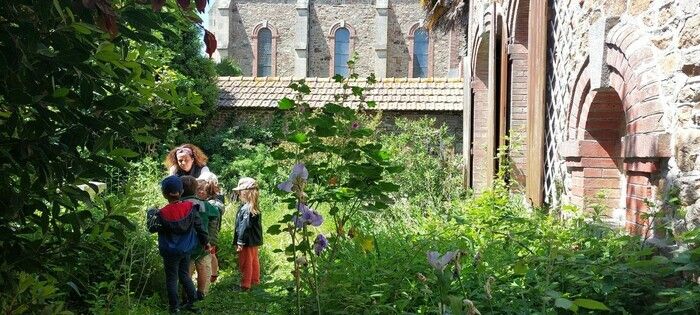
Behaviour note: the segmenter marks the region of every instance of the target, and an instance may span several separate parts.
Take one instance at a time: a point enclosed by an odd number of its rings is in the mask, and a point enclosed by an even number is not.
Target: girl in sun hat
[[[237,192],[242,204],[237,213],[236,218],[236,226],[234,236],[234,245],[238,254],[238,263],[241,276],[241,289],[245,291],[250,289],[252,285],[260,284],[260,274],[258,254],[258,247],[262,245],[263,241],[261,212],[259,206],[259,194],[257,182],[252,178],[248,177],[244,177],[239,180],[238,185],[233,190]]]

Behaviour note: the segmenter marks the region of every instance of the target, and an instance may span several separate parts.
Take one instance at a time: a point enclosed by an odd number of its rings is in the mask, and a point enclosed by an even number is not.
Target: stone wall
[[[309,77],[330,77],[331,68],[330,61],[333,53],[330,35],[331,29],[335,24],[345,21],[348,28],[354,30],[354,38],[351,38],[351,53],[358,53],[359,59],[355,69],[358,74],[365,76],[374,71],[375,54],[374,49],[374,34],[376,9],[374,7],[374,1],[368,0],[341,1],[336,0],[310,0],[309,39]]]
[[[278,35],[275,55],[277,59],[276,66],[276,76],[292,76],[294,72],[294,33],[296,17],[295,5],[297,1],[291,0],[266,0],[262,1],[250,0],[235,0],[231,2],[229,17],[229,55],[240,65],[244,75],[253,75],[254,48],[255,46],[251,39],[255,26],[265,21],[277,30]]]
[[[687,207],[689,225],[700,224],[700,100],[700,0],[679,1],[667,0],[579,0],[549,0],[546,91],[546,151],[545,174],[546,201],[554,206],[566,203],[573,203],[585,206],[596,189],[585,189],[586,180],[608,189],[607,204],[620,210],[615,214],[628,222],[639,223],[640,213],[647,211],[644,199],[662,201],[674,187],[679,188],[682,204]],[[489,28],[484,26],[494,20],[493,12],[506,20],[512,69],[520,67],[516,62],[527,45],[518,46],[518,39],[524,35],[517,27],[523,24],[522,11],[518,12],[517,4],[527,1],[480,1],[471,2],[472,17],[467,42],[470,50],[474,49],[476,41]],[[595,96],[600,92],[613,93],[620,99],[607,105],[620,109],[620,117],[595,112]],[[512,86],[509,105],[514,111],[522,107],[516,89],[517,79],[511,77]],[[608,141],[595,135],[596,130],[616,131],[621,127],[620,138]],[[609,166],[588,164],[605,157],[613,163]],[[520,124],[512,114],[512,125]],[[520,69],[510,73],[517,76]]]
[[[278,31],[276,50],[276,76],[294,76],[295,58],[295,25],[297,21],[296,0],[218,0],[214,4],[209,16],[210,26],[218,37],[225,36],[228,27],[228,38],[219,40],[223,45],[215,55],[217,59],[231,57],[238,62],[246,76],[252,76],[255,51],[255,44],[252,39],[254,27],[265,21]],[[354,30],[354,36],[351,41],[353,51],[360,56],[355,70],[363,77],[374,71],[377,60],[375,49],[376,20],[377,16],[376,0],[309,0],[308,59],[307,77],[329,77],[331,72],[332,40],[330,32],[333,26],[343,21]],[[422,23],[424,12],[416,0],[389,0],[389,7],[387,33],[387,77],[409,77],[409,71],[411,42],[409,38],[411,28]],[[434,31],[430,35],[433,67],[432,77],[458,77],[460,73],[460,61],[464,51],[465,39],[462,31],[455,31],[452,35]]]
[[[448,134],[455,136],[455,147],[453,148],[457,153],[461,152],[462,138],[462,117],[461,112],[439,111],[384,111],[382,114],[382,128],[393,132],[396,118],[402,118],[412,120],[417,120],[425,117],[430,118],[434,118],[437,126],[445,125],[448,129]],[[281,112],[274,109],[264,108],[240,108],[236,109],[228,108],[220,108],[215,118],[211,121],[210,126],[214,128],[237,126],[247,123],[255,122],[256,125],[264,126],[268,126],[275,116]]]

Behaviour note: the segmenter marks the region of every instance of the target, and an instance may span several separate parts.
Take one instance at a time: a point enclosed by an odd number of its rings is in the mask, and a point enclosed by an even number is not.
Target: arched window
[[[412,77],[416,78],[429,76],[429,38],[427,30],[423,27],[421,27],[415,30],[413,38],[413,66]]]
[[[252,75],[260,77],[276,76],[276,52],[277,40],[279,36],[276,28],[265,20],[255,26],[252,33],[251,40],[253,54],[252,67]]]
[[[268,28],[263,28],[258,31],[257,56],[257,76],[261,77],[272,76],[272,31]]]
[[[335,30],[334,47],[334,74],[339,74],[345,77],[349,77],[349,70],[348,63],[350,56],[350,31],[346,27],[342,27]]]

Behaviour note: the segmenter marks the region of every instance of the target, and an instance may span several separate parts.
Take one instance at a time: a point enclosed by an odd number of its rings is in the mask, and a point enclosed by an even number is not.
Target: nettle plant
[[[348,62],[351,72],[348,79],[337,74],[333,79],[342,86],[342,92],[334,96],[334,101],[314,109],[305,99],[311,94],[310,87],[302,80],[294,82],[288,86],[296,92],[295,98],[284,98],[278,102],[279,109],[287,112],[289,118],[287,128],[281,138],[285,140],[272,154],[274,158],[288,165],[295,164],[289,180],[277,186],[282,191],[287,192],[285,200],[290,210],[279,222],[268,229],[269,234],[290,233],[292,242],[285,250],[289,262],[294,262],[294,271],[298,311],[301,312],[301,290],[308,290],[315,293],[317,307],[320,314],[319,286],[322,282],[316,269],[316,256],[321,255],[329,244],[347,236],[346,231],[360,213],[377,212],[387,209],[392,201],[388,194],[397,191],[399,186],[387,180],[387,175],[402,170],[391,163],[389,155],[378,142],[368,109],[375,107],[376,103],[365,98],[364,91],[376,81],[373,74],[362,80],[353,72],[356,56]],[[323,218],[315,209],[327,209],[336,230],[329,238],[311,231],[322,224]]]

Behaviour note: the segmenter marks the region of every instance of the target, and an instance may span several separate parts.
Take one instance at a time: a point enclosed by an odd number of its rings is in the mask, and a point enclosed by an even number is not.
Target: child
[[[234,237],[235,246],[238,253],[239,269],[242,275],[240,289],[246,291],[250,289],[252,285],[260,283],[260,275],[258,253],[258,247],[262,245],[263,241],[262,236],[262,221],[259,206],[259,194],[256,181],[252,178],[244,177],[239,180],[238,185],[234,190],[239,193],[240,200],[243,204],[238,211],[236,217],[236,227]]]
[[[181,179],[183,183],[183,192],[181,200],[190,202],[199,205],[199,214],[201,218],[202,225],[207,231],[211,230],[210,225],[212,224],[211,220],[218,220],[219,214],[217,208],[195,196],[199,187],[197,181],[193,176],[182,176]],[[211,257],[209,253],[210,247],[205,248],[198,246],[192,252],[193,261],[189,267],[190,275],[194,274],[195,268],[197,272],[197,299],[202,300],[208,292],[211,274]]]
[[[210,172],[197,178],[198,186],[198,192],[197,194],[200,199],[205,200],[212,205],[216,207],[219,213],[219,217],[215,219],[210,219],[209,224],[209,240],[211,245],[211,249],[210,253],[211,257],[211,277],[210,282],[213,283],[217,280],[219,267],[217,254],[218,248],[218,236],[220,232],[222,223],[222,218],[225,211],[225,207],[222,199],[220,199],[220,189],[218,185],[218,180],[215,174]]]
[[[190,202],[183,202],[179,200],[183,190],[183,182],[176,176],[169,176],[162,180],[161,185],[162,194],[168,200],[168,204],[161,209],[149,209],[147,215],[147,223],[150,233],[158,233],[158,244],[160,254],[163,258],[170,313],[176,313],[183,309],[195,312],[197,311],[193,306],[196,296],[195,288],[187,272],[190,261],[190,253],[196,246],[208,246],[207,232],[203,227],[198,212],[198,206]],[[187,301],[180,306],[177,295],[178,287],[178,278],[183,285],[187,296]]]

